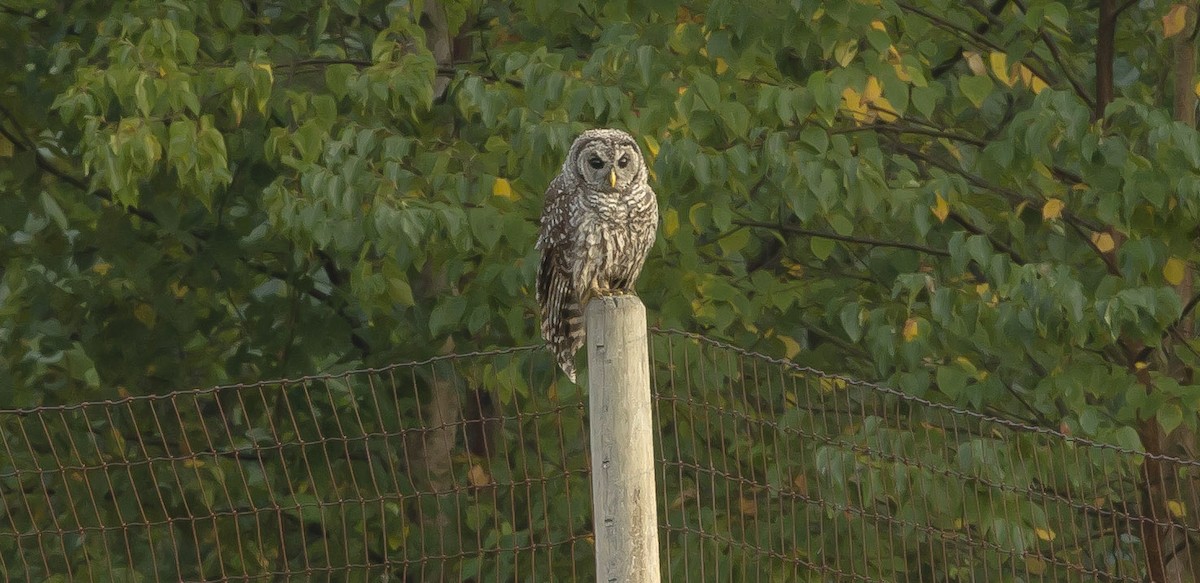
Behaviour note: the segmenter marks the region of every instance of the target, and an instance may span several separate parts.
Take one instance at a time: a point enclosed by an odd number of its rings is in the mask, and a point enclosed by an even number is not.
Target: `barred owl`
[[[647,171],[640,148],[628,133],[613,129],[593,129],[583,133],[573,143],[559,175],[554,178],[546,192],[537,245],[542,255],[537,276],[537,298],[541,311],[541,332],[563,371],[575,383],[574,356],[585,340],[583,309],[592,297],[631,293],[655,237],[658,215],[656,196],[647,182]]]

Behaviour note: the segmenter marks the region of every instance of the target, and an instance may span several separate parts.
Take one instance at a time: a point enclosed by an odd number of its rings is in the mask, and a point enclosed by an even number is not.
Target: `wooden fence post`
[[[657,531],[657,500],[655,482],[648,343],[645,308],[636,296],[625,295],[591,299],[586,310],[590,439],[593,498],[593,516],[598,583],[658,583],[660,579]]]

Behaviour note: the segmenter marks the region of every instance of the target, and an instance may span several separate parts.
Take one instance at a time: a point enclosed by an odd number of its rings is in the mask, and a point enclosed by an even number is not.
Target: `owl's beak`
[[[610,184],[614,189],[616,184],[617,178],[615,174],[615,170],[610,170]]]

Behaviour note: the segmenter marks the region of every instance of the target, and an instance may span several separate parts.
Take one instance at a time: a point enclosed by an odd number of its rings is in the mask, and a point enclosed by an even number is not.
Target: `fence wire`
[[[595,580],[585,402],[583,390],[562,380],[546,352],[528,347],[451,356],[371,370],[21,410],[0,410],[0,579],[8,581],[587,581]],[[1145,581],[1148,573],[1144,541],[1157,536],[1174,571],[1191,573],[1199,462],[1144,454],[935,403],[876,385],[833,376],[686,333],[657,330],[651,337],[662,576],[667,582],[754,581]],[[1149,501],[1142,494],[1148,475],[1165,495]]]

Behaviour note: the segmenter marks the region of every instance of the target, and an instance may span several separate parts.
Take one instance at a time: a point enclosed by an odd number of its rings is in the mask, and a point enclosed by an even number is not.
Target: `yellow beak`
[[[610,173],[610,184],[614,189],[616,184],[617,179],[615,174],[615,170],[611,170]]]

